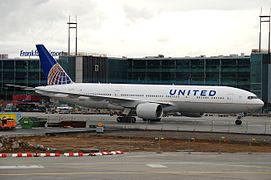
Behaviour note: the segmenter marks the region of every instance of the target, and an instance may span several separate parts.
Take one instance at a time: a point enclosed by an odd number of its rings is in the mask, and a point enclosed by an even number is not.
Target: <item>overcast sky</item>
[[[269,9],[271,6],[271,0],[69,0],[0,0],[0,53],[7,53],[11,57],[18,57],[20,50],[28,50],[35,49],[35,44],[40,43],[44,44],[48,49],[67,51],[67,36],[68,28],[67,23],[69,15],[73,21],[77,15],[78,21],[78,51],[83,52],[108,54],[110,56],[117,56],[140,57],[162,54],[168,57],[177,57],[207,55],[207,56],[237,54],[243,53],[250,54],[252,48],[258,48],[259,18],[261,6],[265,15],[269,13]],[[71,37],[72,47],[74,51],[74,39]],[[263,47],[267,47],[266,40],[263,40]],[[267,24],[263,28],[267,34]],[[263,39],[267,39],[267,35],[263,35]]]

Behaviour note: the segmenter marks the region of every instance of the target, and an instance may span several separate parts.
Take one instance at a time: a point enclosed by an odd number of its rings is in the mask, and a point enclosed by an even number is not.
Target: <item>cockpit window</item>
[[[258,99],[257,96],[248,96],[248,99],[251,99],[249,100],[254,99]]]

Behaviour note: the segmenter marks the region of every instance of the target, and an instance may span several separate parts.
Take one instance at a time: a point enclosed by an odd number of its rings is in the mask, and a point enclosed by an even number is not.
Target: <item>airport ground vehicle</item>
[[[14,119],[9,117],[3,116],[0,120],[0,129],[10,129],[10,130],[15,128],[16,126],[16,119]]]

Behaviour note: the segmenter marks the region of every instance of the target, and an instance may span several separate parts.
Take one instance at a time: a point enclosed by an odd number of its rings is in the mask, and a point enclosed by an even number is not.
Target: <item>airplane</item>
[[[248,91],[236,88],[225,86],[207,86],[185,85],[163,85],[129,84],[86,83],[78,83],[74,82],[56,60],[55,60],[41,43],[36,45],[43,71],[45,75],[47,84],[46,86],[39,86],[34,88],[35,92],[45,96],[68,103],[75,104],[89,108],[119,110],[123,110],[123,115],[117,117],[117,122],[129,121],[134,123],[136,119],[131,112],[136,112],[133,114],[146,121],[160,121],[163,113],[180,113],[184,116],[193,117],[199,117],[206,113],[230,113],[228,114],[236,113],[253,112],[259,110],[265,103],[254,94]],[[241,118],[236,118],[235,125],[242,125]]]

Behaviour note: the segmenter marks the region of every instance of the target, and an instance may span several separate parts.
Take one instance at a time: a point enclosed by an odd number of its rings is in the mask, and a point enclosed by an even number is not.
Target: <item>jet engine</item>
[[[151,119],[155,120],[156,119],[160,119],[162,115],[163,111],[162,110],[162,106],[160,104],[152,103],[144,103],[137,105],[136,110],[136,112],[137,116],[143,119]]]

